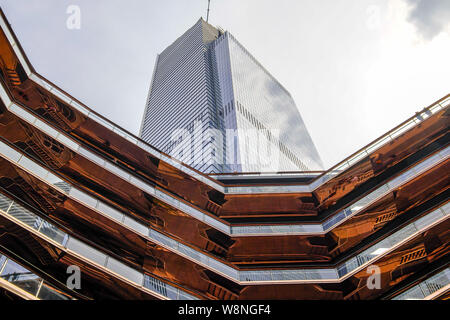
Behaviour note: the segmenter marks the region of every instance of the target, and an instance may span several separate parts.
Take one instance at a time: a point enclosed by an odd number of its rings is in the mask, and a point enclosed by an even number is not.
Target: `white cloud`
[[[404,0],[410,5],[410,11],[408,17],[408,21],[415,25],[419,33],[426,39],[432,39],[444,31],[448,31],[450,24],[450,1],[446,0]]]

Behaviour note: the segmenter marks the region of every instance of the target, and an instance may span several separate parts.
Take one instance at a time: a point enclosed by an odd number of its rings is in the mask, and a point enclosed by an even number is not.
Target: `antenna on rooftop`
[[[210,4],[210,0],[208,0],[208,1],[207,16],[206,21],[207,23],[209,18]]]

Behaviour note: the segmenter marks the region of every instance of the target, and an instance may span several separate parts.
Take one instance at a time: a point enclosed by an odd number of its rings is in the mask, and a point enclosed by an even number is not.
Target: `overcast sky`
[[[392,128],[426,106],[450,92],[450,0],[212,0],[209,22],[231,32],[292,94],[326,168],[330,167]],[[0,0],[0,4],[32,64],[39,73],[109,119],[137,135],[139,128],[156,55],[196,22],[201,16],[206,17],[207,0]],[[68,29],[66,23],[69,16],[66,12],[69,5],[78,5],[81,11],[81,29]]]

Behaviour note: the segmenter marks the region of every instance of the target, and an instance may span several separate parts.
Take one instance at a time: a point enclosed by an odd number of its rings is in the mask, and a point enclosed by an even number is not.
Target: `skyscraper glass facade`
[[[217,29],[200,19],[197,23],[158,56],[140,133],[142,139],[154,145],[163,151],[203,172],[209,173],[226,172],[251,172],[302,171],[322,169],[322,163],[293,99],[289,93],[230,33]]]

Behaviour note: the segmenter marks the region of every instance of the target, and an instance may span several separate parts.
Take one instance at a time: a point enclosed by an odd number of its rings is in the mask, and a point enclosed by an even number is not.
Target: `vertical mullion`
[[[41,281],[38,289],[35,295],[35,297],[38,297],[39,294],[43,284],[44,280],[44,279],[41,278]]]
[[[0,274],[2,273],[8,261],[9,260],[10,260],[8,257],[4,256],[6,258],[2,266],[0,266]]]

